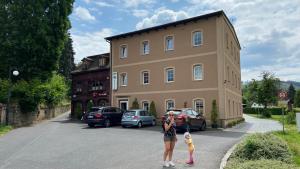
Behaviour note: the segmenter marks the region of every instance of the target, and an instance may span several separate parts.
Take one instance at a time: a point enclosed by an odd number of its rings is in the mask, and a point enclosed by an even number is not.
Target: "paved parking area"
[[[25,127],[17,129],[0,138],[0,169],[32,169],[36,168],[51,169],[162,169],[163,139],[163,135],[159,126],[153,127],[146,127],[141,129],[129,128],[124,129],[118,126],[110,128],[88,128],[87,125],[74,121],[69,121],[66,113],[65,115],[49,121],[30,127]],[[195,157],[196,164],[191,167],[183,164],[187,157],[187,148],[184,143],[182,134],[178,134],[178,142],[175,148],[174,157],[177,169],[190,168],[213,169],[217,169],[223,156],[229,148],[239,140],[244,133],[243,132],[214,130],[209,130],[202,132],[192,132],[194,143],[196,148]]]

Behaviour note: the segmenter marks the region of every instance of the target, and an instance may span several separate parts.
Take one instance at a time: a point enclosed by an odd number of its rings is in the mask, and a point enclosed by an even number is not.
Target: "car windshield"
[[[178,115],[182,112],[180,111],[171,111],[175,114],[173,115]],[[169,114],[170,111],[166,113],[167,114]]]
[[[90,112],[95,112],[103,109],[101,108],[92,108],[91,107]]]
[[[128,111],[123,115],[129,116],[133,116],[137,113],[134,111]]]

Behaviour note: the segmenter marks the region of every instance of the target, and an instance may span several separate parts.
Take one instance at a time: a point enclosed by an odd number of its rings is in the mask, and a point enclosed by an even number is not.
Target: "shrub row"
[[[237,146],[230,157],[225,169],[271,169],[269,168],[276,169],[296,169],[296,167],[291,164],[292,160],[292,156],[289,150],[287,143],[278,137],[270,133],[265,134],[254,134],[247,137],[240,143]]]
[[[240,119],[232,121],[227,124],[227,127],[231,127],[236,125],[240,123],[245,121],[245,119],[243,118]]]
[[[271,160],[261,159],[263,160],[259,160],[247,161],[242,162],[238,160],[232,160],[228,162],[226,167],[224,168],[227,169],[300,169],[298,168],[292,164],[289,164],[281,161]]]
[[[245,114],[257,114],[259,112],[261,113],[265,111],[264,108],[244,108],[243,111]],[[282,108],[267,108],[268,111],[273,115],[281,115],[282,113]]]

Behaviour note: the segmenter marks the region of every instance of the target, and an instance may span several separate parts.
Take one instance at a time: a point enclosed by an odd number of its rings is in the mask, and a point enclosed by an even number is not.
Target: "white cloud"
[[[146,10],[140,10],[136,9],[134,10],[133,11],[133,15],[137,17],[146,17],[147,16],[149,12]]]
[[[166,23],[175,21],[184,19],[188,17],[188,15],[186,12],[182,11],[175,12],[175,11],[168,9],[160,8],[162,9],[157,10],[153,16],[145,18],[136,25],[136,29],[141,29],[158,25]]]
[[[90,4],[91,0],[84,0],[84,2],[88,4],[89,2]]]
[[[78,7],[76,7],[74,11],[75,15],[76,16],[82,20],[88,21],[92,21],[96,19],[93,15],[90,14],[89,10],[80,6]]]
[[[115,6],[111,4],[106,2],[100,1],[98,1],[94,3],[96,4],[96,5],[100,7],[112,7]]]
[[[263,70],[273,71],[277,76],[284,80],[290,79],[300,81],[300,76],[296,73],[300,73],[300,63],[295,67],[295,62],[300,62],[300,32],[300,11],[299,0],[292,1],[256,0],[187,0],[185,1],[191,4],[183,8],[190,16],[194,16],[219,10],[224,10],[227,16],[231,19],[236,31],[242,47],[241,53],[242,71],[242,80],[249,80],[253,78],[257,78]]]
[[[73,41],[73,44],[75,52],[75,62],[78,63],[83,58],[87,56],[104,53],[109,52],[109,44],[104,38],[112,35],[113,33],[112,29],[107,28],[103,28],[103,29],[97,32],[85,32],[87,33],[79,32],[71,32],[72,37]]]
[[[148,5],[154,4],[156,1],[154,0],[122,0],[122,2],[126,8],[136,8],[140,6],[141,5],[147,6]]]
[[[179,2],[179,0],[169,0],[172,2]]]

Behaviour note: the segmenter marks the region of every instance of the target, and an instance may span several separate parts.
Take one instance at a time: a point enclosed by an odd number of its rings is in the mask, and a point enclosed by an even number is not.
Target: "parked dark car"
[[[142,109],[135,109],[133,110],[129,110],[124,113],[122,119],[121,123],[122,127],[130,127],[134,126],[140,128],[145,125],[150,125],[154,126],[156,125],[156,121],[154,116],[150,115],[151,114],[147,111]]]
[[[172,111],[174,112],[174,116],[176,125],[176,130],[186,131],[190,131],[191,129],[198,130],[206,130],[206,122],[205,117],[201,114],[197,113],[197,112],[190,108],[182,108],[184,109],[180,109],[168,110],[162,118],[162,125],[168,117],[169,112]]]
[[[113,107],[92,107],[90,111],[86,113],[84,119],[88,126],[93,127],[96,125],[100,125],[105,127],[109,127],[112,125],[121,123],[122,116],[124,111],[119,108]]]

